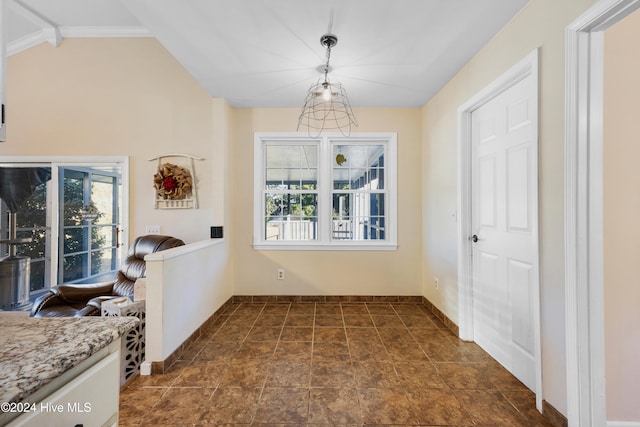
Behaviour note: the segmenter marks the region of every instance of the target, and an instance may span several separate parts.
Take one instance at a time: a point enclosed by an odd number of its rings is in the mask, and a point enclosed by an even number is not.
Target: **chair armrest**
[[[102,315],[101,314],[101,309],[97,308],[93,305],[88,305],[83,308],[77,311],[75,315],[72,317],[98,316]]]
[[[67,303],[59,297],[56,293],[50,290],[48,292],[40,296],[35,300],[30,313],[30,317],[35,317],[42,309],[54,306],[64,305]]]
[[[85,303],[93,298],[112,294],[113,285],[113,281],[105,282],[88,285],[59,285],[54,291],[58,297],[67,302],[72,304],[81,303]]]
[[[102,305],[103,302],[118,298],[120,298],[118,296],[108,295],[109,296],[104,295],[102,296],[94,297],[87,302],[87,307],[91,306],[95,308],[99,313],[101,313]]]

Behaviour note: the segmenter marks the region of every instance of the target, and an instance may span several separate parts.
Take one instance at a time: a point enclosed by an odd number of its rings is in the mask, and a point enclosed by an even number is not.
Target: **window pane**
[[[265,191],[264,196],[265,210],[264,214],[265,232],[264,240],[313,240],[317,238],[317,211],[318,197],[316,193],[318,186],[318,146],[314,144],[287,145],[267,144],[265,148]]]
[[[365,169],[351,169],[350,174],[350,182],[351,180],[350,187],[352,189],[363,189],[368,188],[367,185],[368,181],[367,172]]]
[[[284,218],[273,219],[265,223],[265,240],[270,241],[278,240],[295,241],[302,241],[317,240],[317,221],[292,217],[288,217]]]
[[[288,206],[284,200],[283,195],[277,194],[267,193],[265,196],[265,216],[267,220],[273,217],[280,217],[288,215]]]
[[[266,194],[265,199],[265,240],[317,240],[317,195],[309,193],[297,194],[286,193],[288,194]]]
[[[384,168],[373,168],[370,172],[370,177],[369,181],[370,185],[370,189],[375,190],[379,190],[384,189]]]
[[[86,277],[84,273],[85,273],[87,265],[87,252],[82,254],[75,255],[69,256],[65,256],[63,262],[63,283],[64,283],[80,279]]]
[[[349,215],[351,203],[350,202],[350,193],[334,193],[333,198],[333,215],[334,219],[340,219],[343,217],[348,217]]]
[[[78,227],[74,228],[64,228],[64,253],[66,254],[87,251],[88,249],[88,241],[87,237],[88,231],[87,227]]]
[[[316,145],[266,145],[265,178],[265,189],[269,190],[278,189],[289,189],[293,190],[306,189],[317,189],[318,171],[317,172],[318,161],[318,150]]]
[[[113,214],[114,210],[114,195],[115,189],[113,177],[97,175],[98,174],[92,174],[91,191],[91,201],[98,210],[98,217],[92,222],[95,224],[110,224],[115,222]]]
[[[46,224],[46,183],[43,183],[36,186],[30,196],[21,202],[18,207],[16,216],[17,224],[17,228],[27,228],[31,229],[34,225],[45,226]]]
[[[350,189],[350,174],[348,168],[334,168],[333,175],[333,190],[345,190]]]
[[[280,168],[267,168],[266,171],[266,189],[284,189],[283,183],[284,179],[284,171]]]
[[[110,247],[115,246],[115,235],[114,230],[112,226],[101,226],[99,227],[92,227],[91,232],[91,247],[93,250],[101,248]]]
[[[115,269],[115,260],[113,257],[113,253],[112,249],[104,249],[106,250],[92,252],[91,265],[91,275],[95,275],[99,274],[106,273]]]
[[[265,145],[265,162],[267,168],[276,167],[280,168],[281,166],[282,150],[282,146],[272,145]]]
[[[30,291],[44,289],[49,283],[49,277],[45,272],[50,261],[47,256],[49,242],[47,240],[47,189],[51,176],[51,167],[32,167],[24,168],[7,168],[1,179],[7,179],[11,186],[13,195],[17,196],[16,219],[16,237],[30,239],[32,240],[15,246],[17,256],[30,256]],[[8,234],[8,206],[4,200],[0,200],[0,239],[6,238]],[[0,257],[9,254],[9,246],[0,242]],[[5,168],[1,165],[0,170]]]
[[[45,260],[41,260],[35,261],[32,260],[30,266],[30,291],[34,291],[46,288],[45,287],[45,273],[46,269]]]
[[[333,190],[346,189],[371,189],[375,190],[384,189],[384,147],[381,143],[380,145],[334,145],[332,161],[333,165]]]
[[[340,240],[348,239],[351,240],[376,240],[385,238],[384,194],[376,193],[333,193],[333,213],[332,238]]]
[[[289,184],[288,188],[293,190],[304,189],[311,190],[315,190],[317,187],[318,174],[317,169],[302,169],[298,170],[292,170],[288,171],[288,179],[284,184]]]
[[[82,225],[82,217],[81,212],[84,206],[84,177],[86,174],[81,172],[64,169],[63,192],[63,197],[64,205],[63,220],[65,226]]]

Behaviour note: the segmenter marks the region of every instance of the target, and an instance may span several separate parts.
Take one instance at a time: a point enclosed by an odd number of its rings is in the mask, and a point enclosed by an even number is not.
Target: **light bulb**
[[[324,100],[327,101],[331,100],[332,94],[331,95],[331,90],[328,84],[324,83],[326,84],[323,85],[324,87],[322,94]]]

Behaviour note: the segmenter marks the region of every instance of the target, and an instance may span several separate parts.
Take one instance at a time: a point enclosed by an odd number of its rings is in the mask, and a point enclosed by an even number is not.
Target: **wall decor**
[[[194,160],[205,160],[202,158],[186,154],[166,154],[148,160],[157,162],[157,169],[153,179],[153,186],[155,191],[154,204],[154,209],[198,209],[198,204]],[[188,159],[188,166],[179,164],[186,159]]]

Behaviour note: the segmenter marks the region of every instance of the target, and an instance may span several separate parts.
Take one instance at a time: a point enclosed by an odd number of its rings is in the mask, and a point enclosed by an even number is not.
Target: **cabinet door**
[[[85,427],[99,427],[107,425],[117,425],[119,400],[119,380],[120,352],[116,351],[104,358],[49,396],[36,404],[35,411],[22,415],[7,426],[13,427],[72,426],[81,424]]]

